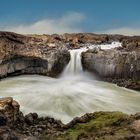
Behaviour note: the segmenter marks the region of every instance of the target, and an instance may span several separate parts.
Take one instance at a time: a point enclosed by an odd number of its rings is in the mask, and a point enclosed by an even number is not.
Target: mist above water
[[[84,48],[82,49],[72,50],[70,51],[71,59],[64,71],[59,78],[52,78],[43,76],[31,75],[21,76],[7,79],[0,82],[0,96],[4,97],[7,96],[11,96],[20,103],[21,109],[24,113],[35,112],[42,116],[51,116],[57,119],[61,119],[63,123],[67,123],[75,117],[80,116],[88,112],[103,111],[121,111],[127,113],[134,113],[140,111],[140,92],[135,92],[137,91],[130,90],[116,86],[116,85],[105,82],[97,81],[94,76],[86,72],[83,72],[81,62],[81,52],[87,50]]]

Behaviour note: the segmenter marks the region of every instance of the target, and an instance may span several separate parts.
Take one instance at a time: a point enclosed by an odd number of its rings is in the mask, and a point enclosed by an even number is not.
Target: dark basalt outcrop
[[[111,82],[118,83],[118,85],[127,87],[129,88],[140,89],[140,82],[139,84],[140,78],[140,40],[130,39],[126,40],[123,40],[122,45],[122,47],[113,49],[106,50],[102,50],[98,48],[92,49],[94,50],[89,50],[86,52],[82,53],[82,62],[84,69],[88,70],[89,71],[95,72],[103,78]]]
[[[84,115],[81,117],[74,118],[71,122],[67,124],[63,124],[61,121],[48,117],[40,117],[35,113],[30,113],[26,115],[23,115],[19,108],[20,106],[17,102],[10,97],[6,97],[8,98],[1,98],[0,101],[0,139],[3,140],[61,140],[68,140],[66,139],[73,140],[95,140],[93,139],[102,140],[102,139],[109,140],[138,140],[140,137],[140,113],[138,113],[134,115],[127,115],[120,112],[102,112],[88,113]]]
[[[101,50],[94,52],[94,50],[88,51],[84,53],[82,53],[82,58],[84,67],[90,70],[94,70],[98,72],[101,76],[108,77],[121,78],[125,78],[129,79],[130,78],[136,80],[140,80],[140,50],[134,50],[130,52],[122,49],[114,49],[110,50]]]
[[[18,103],[10,97],[6,97],[8,98],[4,98],[0,99],[0,139],[3,140],[26,140],[24,139],[31,140],[38,140],[42,135],[45,132],[51,133],[56,131],[57,130],[61,130],[63,126],[64,125],[60,122],[62,121],[53,120],[55,119],[48,117],[37,117],[39,116],[35,113],[29,113],[29,114],[24,116],[22,112],[19,110],[19,106],[20,107]]]
[[[38,74],[50,76],[57,76],[61,73],[64,68],[68,63],[70,59],[70,55],[68,51],[70,49],[74,49],[82,47],[87,44],[101,44],[110,43],[113,41],[118,41],[122,42],[122,48],[120,48],[109,50],[102,50],[98,49],[90,50],[82,54],[82,62],[84,69],[89,71],[98,73],[101,77],[105,78],[109,82],[117,83],[121,86],[123,86],[136,89],[140,89],[140,37],[138,36],[128,37],[130,36],[116,35],[105,35],[107,34],[99,35],[91,33],[80,33],[57,35],[58,34],[48,35],[29,35],[27,36],[9,32],[0,32],[0,79],[7,76],[25,74]]]
[[[61,45],[56,49],[56,47],[53,48],[48,46],[49,45],[45,44],[40,45],[39,42],[42,41],[37,38],[19,35],[19,34],[4,32],[0,32],[0,78],[6,77],[10,75],[29,74],[39,74],[51,76],[56,76],[61,73],[66,64],[68,63],[70,59],[70,55],[68,51],[65,49],[60,49]]]

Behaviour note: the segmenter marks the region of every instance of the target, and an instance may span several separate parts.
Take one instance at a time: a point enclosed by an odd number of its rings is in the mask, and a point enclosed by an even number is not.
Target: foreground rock
[[[19,104],[14,100],[10,97],[6,98],[4,98],[0,99],[0,139],[3,140],[38,140],[44,132],[52,133],[54,132],[62,129],[63,125],[61,122],[61,121],[54,120],[53,118],[47,117],[37,117],[39,116],[35,113],[29,113],[29,114],[24,116],[20,110],[19,109]]]
[[[83,116],[79,118],[76,118],[64,127],[67,129],[61,132],[59,131],[55,133],[51,134],[47,134],[44,138],[46,138],[46,140],[139,140],[140,138],[140,130],[139,132],[140,124],[140,114],[133,115],[129,116],[120,112],[95,112],[97,113],[86,114]]]
[[[10,97],[6,98],[4,98],[0,99],[0,139],[3,140],[58,140],[92,140],[96,139],[101,140],[103,139],[108,140],[136,140],[140,138],[140,113],[134,114],[136,115],[131,115],[129,116],[120,112],[104,112],[88,113],[81,117],[73,119],[71,122],[65,125],[62,122],[49,117],[40,117],[35,113],[28,113],[30,114],[24,116],[20,110],[19,109],[19,104],[14,100]]]

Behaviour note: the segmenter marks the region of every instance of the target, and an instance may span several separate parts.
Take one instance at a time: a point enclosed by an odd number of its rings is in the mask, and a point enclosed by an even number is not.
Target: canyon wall
[[[113,49],[103,50],[99,48],[95,48],[82,53],[82,61],[83,67],[84,69],[97,74],[100,77],[110,82],[116,83],[120,86],[123,86],[129,88],[140,90],[140,46],[140,41],[138,40],[123,40],[122,43],[122,47],[115,48]]]
[[[39,40],[35,38],[26,36],[19,35],[14,33],[1,32],[0,35],[0,76],[1,78],[6,77],[10,75],[27,74],[39,74],[51,76],[56,76],[61,73],[64,68],[69,61],[70,59],[70,55],[68,51],[69,50],[64,49],[54,48],[48,46],[44,44],[41,46],[38,44]]]
[[[140,80],[140,50],[138,51],[139,50],[126,51],[122,49],[113,49],[109,50],[100,50],[97,52],[95,52],[91,50],[84,53],[82,53],[82,62],[85,69],[90,71],[97,72],[100,76],[104,77],[119,78],[131,79],[136,80]]]
[[[80,33],[57,35],[58,34],[48,35],[20,35],[15,33],[7,32],[0,32],[0,78],[6,77],[10,75],[27,74],[40,74],[50,76],[56,76],[60,74],[68,63],[70,59],[69,49],[74,49],[82,47],[85,45],[100,44],[105,44],[110,43],[113,41],[117,41],[122,42],[122,47],[120,48],[109,50],[100,50],[96,51],[95,49],[82,53],[82,62],[84,69],[90,71],[98,73],[100,76],[110,78],[120,78],[136,80],[140,80],[140,37],[138,36],[128,37],[130,36],[116,35],[105,35],[107,34],[99,35],[91,33]]]

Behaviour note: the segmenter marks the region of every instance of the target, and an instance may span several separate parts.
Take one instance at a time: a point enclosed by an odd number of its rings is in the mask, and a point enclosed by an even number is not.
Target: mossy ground
[[[129,120],[127,115],[120,112],[95,112],[97,113],[93,113],[91,118],[85,123],[78,123],[73,126],[73,127],[68,129],[63,132],[53,134],[44,136],[44,140],[81,140],[79,139],[86,140],[107,140],[114,140],[119,138],[120,139],[126,137],[131,134],[131,130],[130,132],[128,125],[129,127],[130,120]]]

